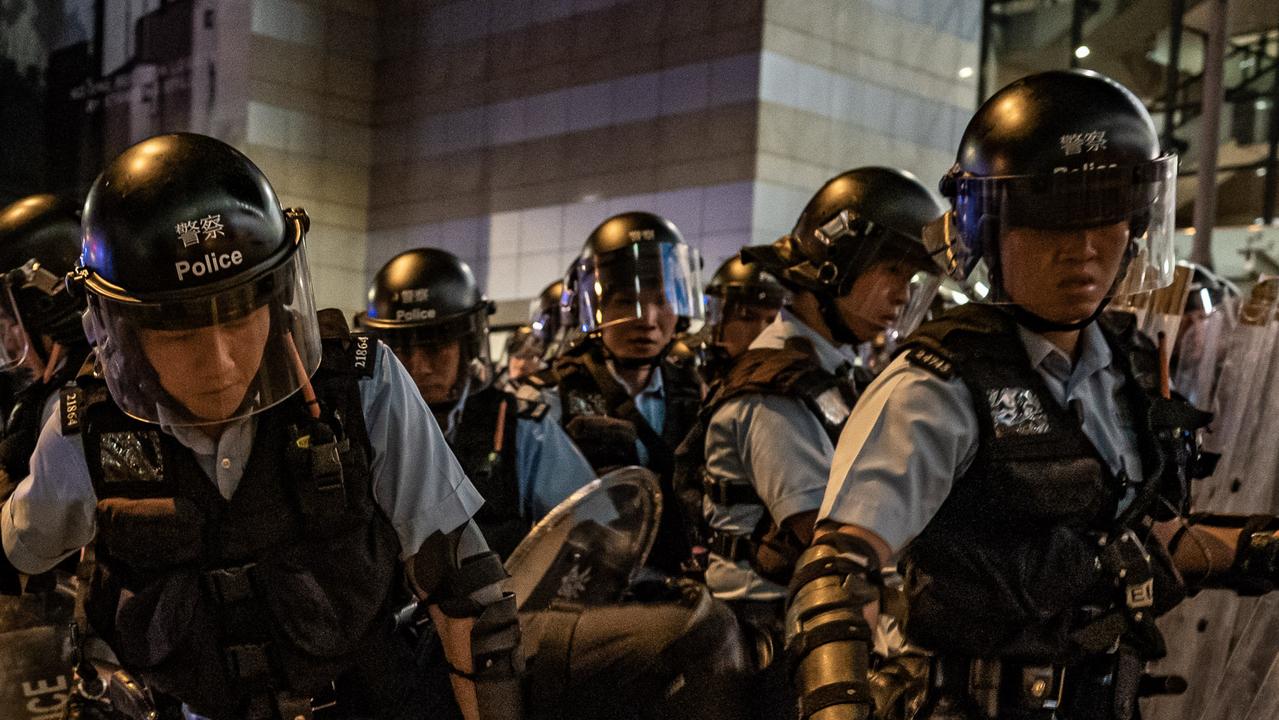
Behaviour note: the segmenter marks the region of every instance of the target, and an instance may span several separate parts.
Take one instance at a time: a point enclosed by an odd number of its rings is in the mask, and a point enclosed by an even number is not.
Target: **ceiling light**
[[[1082,45],[1075,49],[1074,53],[1075,57],[1079,59],[1083,59],[1089,56],[1091,52],[1088,46]]]

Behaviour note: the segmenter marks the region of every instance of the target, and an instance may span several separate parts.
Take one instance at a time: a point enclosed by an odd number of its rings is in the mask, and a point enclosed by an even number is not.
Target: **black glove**
[[[640,464],[637,447],[638,437],[635,427],[629,421],[600,415],[585,415],[575,417],[566,425],[565,431],[597,472],[602,474],[609,469]]]

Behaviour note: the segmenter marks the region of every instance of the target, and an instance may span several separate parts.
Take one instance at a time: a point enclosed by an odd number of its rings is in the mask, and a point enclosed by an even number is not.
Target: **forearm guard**
[[[871,632],[863,615],[863,606],[879,599],[879,574],[873,549],[862,540],[843,533],[831,532],[820,537],[800,556],[790,586],[785,632],[785,646],[802,720],[818,716],[823,720],[864,720],[873,717],[873,701],[868,684]]]
[[[1279,539],[1274,536],[1279,527],[1279,519],[1271,515],[1231,515],[1204,513],[1190,515],[1189,527],[1239,528],[1239,533],[1233,557],[1228,567],[1212,571],[1200,585],[1205,588],[1229,589],[1246,596],[1263,594],[1273,591],[1279,584]],[[1170,550],[1175,551],[1181,542],[1195,542],[1185,539],[1183,530],[1172,540]]]
[[[523,717],[521,681],[525,668],[514,594],[502,588],[508,576],[497,554],[489,551],[473,522],[453,533],[432,536],[409,564],[410,581],[419,595],[450,618],[473,618],[469,641],[473,669],[468,673],[452,667],[451,672],[474,682],[480,714],[486,720],[517,720]]]

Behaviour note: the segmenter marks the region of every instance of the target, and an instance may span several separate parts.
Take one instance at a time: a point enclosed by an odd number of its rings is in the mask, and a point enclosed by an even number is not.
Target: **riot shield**
[[[1249,708],[1258,704],[1265,705],[1274,701],[1267,699],[1279,695],[1279,689],[1272,684],[1279,681],[1272,671],[1279,657],[1275,650],[1279,647],[1279,596],[1270,595],[1258,599],[1248,621],[1243,625],[1221,675],[1220,681],[1211,694],[1211,700],[1206,703],[1199,720],[1234,720],[1245,717]]]
[[[72,650],[67,640],[67,623],[71,622],[74,600],[70,592],[53,591],[16,597],[0,596],[0,718],[60,718],[71,686]]]
[[[515,592],[520,612],[544,610],[557,600],[587,605],[602,605],[619,602],[633,573],[643,565],[654,542],[661,513],[661,492],[656,476],[644,468],[628,467],[611,472],[581,488],[561,503],[536,525],[511,554],[505,565],[511,577],[509,588]]]

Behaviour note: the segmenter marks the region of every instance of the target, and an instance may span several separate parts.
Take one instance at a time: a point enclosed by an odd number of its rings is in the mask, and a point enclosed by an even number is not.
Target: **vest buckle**
[[[208,591],[218,603],[223,605],[240,602],[252,598],[254,593],[251,574],[257,563],[252,563],[226,568],[220,568],[208,571],[203,574],[204,583]]]

